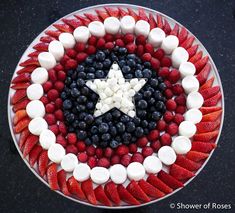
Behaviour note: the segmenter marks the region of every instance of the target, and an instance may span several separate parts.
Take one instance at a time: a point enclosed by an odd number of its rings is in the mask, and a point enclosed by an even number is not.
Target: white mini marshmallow
[[[37,118],[33,118],[30,122],[28,126],[29,131],[33,134],[36,135],[40,135],[42,131],[48,128],[48,124],[47,123],[44,119],[40,117],[35,117]]]
[[[86,43],[88,40],[90,36],[90,32],[88,28],[84,26],[80,26],[76,28],[73,33],[74,37],[77,42]]]
[[[187,51],[183,48],[181,47],[177,47],[172,53],[172,63],[174,67],[179,68],[179,67],[182,63],[187,61],[189,59],[189,55]]]
[[[105,28],[103,23],[99,21],[94,21],[90,23],[89,22],[88,28],[91,34],[97,37],[103,37],[105,34]]]
[[[31,84],[27,89],[27,91],[26,89],[27,97],[31,100],[36,100],[40,99],[43,95],[43,88],[41,84]]]
[[[182,83],[182,87],[183,87],[185,92],[188,94],[192,92],[198,91],[200,84],[199,86],[199,82],[198,80],[195,76],[191,75],[192,76],[187,76],[183,78]]]
[[[136,112],[134,110],[130,110],[129,112],[128,110],[128,115],[133,118],[134,116],[135,118]]]
[[[190,139],[188,137],[182,136],[176,136],[171,145],[173,149],[174,149],[177,154],[184,154],[188,153],[191,149],[192,145]]]
[[[129,179],[132,180],[138,181],[142,179],[145,175],[145,171],[144,167],[141,163],[137,162],[133,162],[129,164],[127,168],[127,174]]]
[[[189,110],[185,113],[184,117],[186,121],[190,121],[194,123],[195,124],[199,123],[202,119],[202,112],[198,109],[194,108]]]
[[[113,165],[110,169],[110,177],[113,182],[117,184],[121,184],[125,182],[127,178],[127,173],[126,169],[123,165],[119,164],[117,164]]]
[[[84,163],[80,163],[76,165],[74,170],[73,173],[74,178],[78,181],[81,182],[86,180],[89,179],[90,175],[90,170],[91,170],[89,166],[86,164]]]
[[[128,16],[124,16],[121,20],[120,23],[121,21],[121,29],[122,33],[126,34],[129,33],[133,33],[135,28],[135,20],[132,16],[126,15]]]
[[[117,34],[119,31],[120,27],[120,23],[119,19],[118,19],[115,17],[109,17],[105,19],[104,22],[105,31],[108,33],[113,34]]]
[[[147,173],[155,173],[153,174],[157,173],[162,170],[162,163],[158,157],[154,156],[150,156],[146,157],[143,163],[143,165]]]
[[[46,69],[42,67],[39,67],[37,68],[33,71],[31,75],[31,79],[33,83],[41,84],[45,83],[48,79],[48,73]]]
[[[163,164],[168,165],[172,165],[176,160],[176,154],[174,150],[173,151],[172,147],[168,146],[162,146],[158,151],[158,157],[162,162]]]
[[[38,56],[38,60],[41,66],[42,67],[43,67],[48,70],[53,68],[56,64],[56,60],[52,53],[48,52],[41,52]]]
[[[148,39],[149,43],[153,45],[155,47],[159,47],[162,43],[165,37],[166,36],[164,31],[160,28],[155,28],[151,30],[149,34]]]
[[[163,40],[161,47],[165,52],[167,54],[171,54],[174,49],[178,47],[179,43],[179,41],[178,37],[177,37],[173,35],[170,35],[165,38]]]
[[[26,111],[29,117],[32,118],[40,117],[44,117],[45,113],[45,109],[44,105],[41,101],[37,100],[32,100],[34,101],[31,101],[27,104],[26,109]]]
[[[67,172],[72,172],[75,168],[75,167],[78,163],[78,159],[76,155],[71,153],[66,154],[62,159],[61,164],[62,169],[66,171]]]
[[[75,39],[73,35],[69,33],[61,33],[59,36],[59,41],[61,42],[65,49],[73,48],[74,47],[76,43]]]
[[[143,20],[140,20],[136,22],[135,27],[135,33],[137,36],[140,35],[145,35],[143,36],[148,37],[150,30],[150,26],[148,22]]]
[[[92,168],[90,172],[90,176],[93,182],[100,185],[101,184],[102,184],[108,181],[109,177],[109,170],[103,167],[96,167]]]
[[[54,40],[50,42],[48,49],[51,54],[55,57],[56,61],[58,61],[63,57],[64,53],[64,49],[63,45],[60,41]]]
[[[41,133],[39,137],[39,140],[40,144],[43,148],[43,149],[47,150],[51,147],[50,146],[56,143],[56,137],[54,133],[50,130],[48,129],[44,129]]]
[[[195,74],[196,70],[196,69],[193,63],[189,62],[185,62],[181,63],[179,67],[179,72],[180,70],[181,76],[182,78],[186,76],[193,75]]]
[[[180,123],[179,128],[179,135],[184,136],[190,138],[195,134],[197,129],[194,123],[190,121],[184,121]]]
[[[186,104],[188,109],[196,108],[200,108],[203,105],[204,101],[203,97],[202,96],[199,92],[191,92],[187,97]]]
[[[62,145],[61,145],[57,143],[53,144],[52,144],[48,150],[48,158],[53,162],[59,164],[62,160],[65,155],[65,150]]]

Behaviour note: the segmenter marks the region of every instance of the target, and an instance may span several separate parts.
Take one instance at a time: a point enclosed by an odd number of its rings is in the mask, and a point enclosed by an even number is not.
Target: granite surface
[[[189,204],[194,203],[201,204],[205,204],[209,202],[214,202],[218,204],[233,204],[231,212],[235,212],[235,186],[234,182],[235,178],[235,121],[235,72],[235,2],[230,0],[200,0],[188,1],[173,0],[157,1],[145,0],[146,1],[137,0],[125,1],[115,1],[142,5],[162,12],[177,20],[194,33],[205,46],[211,55],[217,66],[221,77],[225,94],[226,109],[224,126],[218,147],[209,162],[203,170],[190,184],[180,191],[172,196],[158,203],[137,209],[122,211],[125,212],[172,212],[176,211],[169,208],[170,203],[178,203]],[[86,212],[99,213],[108,211],[84,206],[73,202],[51,191],[33,175],[21,159],[15,148],[10,135],[7,118],[7,98],[10,79],[17,63],[24,51],[34,38],[45,28],[50,24],[59,18],[69,13],[78,9],[96,4],[102,3],[113,2],[107,0],[102,1],[94,0],[73,0],[67,1],[63,0],[32,0],[28,1],[20,0],[0,0],[0,7],[0,92],[1,109],[0,130],[1,153],[0,157],[0,213],[23,212],[31,213],[42,212]],[[227,212],[228,210],[200,210],[187,210],[190,212]],[[184,210],[176,210],[180,212]]]

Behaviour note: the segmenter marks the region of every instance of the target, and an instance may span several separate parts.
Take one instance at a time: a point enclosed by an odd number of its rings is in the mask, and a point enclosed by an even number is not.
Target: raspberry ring
[[[29,59],[25,60],[18,65],[22,67],[16,71],[17,76],[12,79],[11,101],[13,113],[9,120],[17,137],[17,145],[31,166],[35,166],[36,171],[49,182],[51,190],[61,190],[64,195],[78,199],[99,206],[108,206],[139,205],[160,199],[188,182],[204,163],[210,152],[215,148],[221,128],[221,119],[223,111],[222,89],[219,85],[219,77],[211,71],[211,66],[215,70],[214,64],[208,56],[203,56],[200,43],[195,45],[195,37],[177,23],[172,27],[164,16],[143,8],[119,7],[112,6],[97,9],[94,13],[75,14],[74,17],[68,17],[53,25],[57,30],[48,30],[33,47],[36,51],[29,54]],[[125,81],[126,88],[116,83],[117,91],[113,85],[106,87],[108,80],[98,80],[111,75],[112,69],[114,74],[113,82]],[[90,124],[89,129],[97,125],[98,135],[93,132],[90,139],[85,133],[86,124]],[[111,58],[106,76],[101,75],[105,60]],[[152,110],[145,120],[134,123],[137,117],[144,118],[148,113],[147,105]],[[93,66],[94,60],[89,60],[90,56],[97,58],[106,57],[100,62]],[[129,118],[128,123],[114,122],[114,119]],[[93,90],[92,102],[87,100],[90,96],[85,88]],[[115,126],[119,133],[111,135],[109,130]],[[140,76],[146,77],[151,76],[139,86]],[[111,124],[104,123],[101,117],[109,117]],[[131,93],[134,98],[136,106],[130,100]],[[156,77],[153,89],[150,82]],[[148,89],[144,92],[144,85],[149,83]],[[93,70],[86,71],[88,63]],[[148,122],[149,116],[157,121]],[[134,74],[130,72],[139,65]],[[81,81],[85,75],[86,85]],[[124,90],[128,90],[128,96],[124,95]],[[143,86],[143,94],[138,95]],[[101,140],[109,142],[101,145]],[[121,97],[127,101],[118,101]],[[121,95],[117,100],[118,90]],[[101,119],[97,124],[92,122]],[[128,58],[133,61],[124,61]],[[121,75],[117,76],[118,70]],[[104,89],[98,90],[99,86]],[[97,135],[96,140],[92,139]]]

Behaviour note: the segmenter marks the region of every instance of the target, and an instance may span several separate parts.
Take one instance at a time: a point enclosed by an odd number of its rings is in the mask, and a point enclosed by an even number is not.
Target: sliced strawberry
[[[115,203],[116,205],[120,205],[121,200],[120,199],[117,189],[116,184],[113,183],[113,182],[109,182],[104,186],[104,190],[109,199]]]
[[[174,26],[174,27],[170,33],[170,35],[173,35],[178,36],[179,30],[179,25],[176,23]]]
[[[221,110],[221,112],[223,111],[221,109],[223,108],[219,106],[213,106],[211,107],[202,107],[199,109],[202,113],[203,115],[213,113],[211,112],[215,112]]]
[[[53,24],[54,27],[63,32],[65,32],[72,33],[73,32],[73,28],[70,26],[66,24]]]
[[[29,54],[28,53],[28,57],[38,57],[38,55],[43,51],[36,51],[32,52]]]
[[[83,24],[84,25],[88,26],[91,21],[87,18],[78,14],[74,15],[76,18],[80,20]]]
[[[22,109],[26,109],[27,104],[31,101],[30,100],[26,98],[24,99],[23,99],[19,102],[13,106],[13,111],[15,112]]]
[[[57,164],[55,163],[53,163],[49,165],[47,169],[47,179],[50,186],[51,190],[59,190],[58,180],[57,175]]]
[[[46,150],[43,150],[40,154],[38,160],[38,167],[39,173],[42,177],[46,174],[47,168],[49,161],[48,154]]]
[[[186,49],[190,48],[192,45],[195,39],[195,37],[193,36],[188,37],[184,42],[182,42],[180,46]]]
[[[159,14],[156,15],[157,21],[157,27],[163,29],[164,25],[163,24],[162,16]]]
[[[203,54],[202,51],[200,51],[197,53],[189,59],[189,63],[190,62],[194,64],[199,60],[201,59]]]
[[[130,14],[122,8],[120,7],[117,9],[119,9],[120,17],[124,17],[125,16]]]
[[[30,121],[30,118],[26,117],[22,119],[17,123],[17,125],[13,127],[14,132],[17,134],[23,131],[28,125]]]
[[[24,145],[26,140],[30,133],[28,129],[29,128],[26,128],[21,132],[20,136],[19,141],[19,147],[21,151]]]
[[[39,156],[42,151],[43,150],[41,146],[36,144],[30,152],[29,155],[29,162],[31,167],[33,167],[37,160]]]
[[[119,9],[114,7],[104,7],[106,11],[107,11],[110,16],[117,17],[118,19],[119,15]]]
[[[195,141],[200,141],[204,142],[209,141],[214,138],[217,137],[217,136],[219,132],[220,131],[216,130],[215,131],[204,133],[195,134],[193,138],[194,138]]]
[[[167,194],[171,193],[173,190],[161,180],[156,176],[154,174],[150,174],[148,178],[147,177],[147,182],[149,183],[164,193]]]
[[[175,164],[176,164],[190,171],[194,171],[198,170],[201,166],[201,164],[195,162],[189,159],[188,159],[183,155],[177,155],[177,158]]]
[[[218,119],[215,121],[201,122],[197,124],[196,125],[197,129],[197,133],[201,133],[210,132],[216,129],[220,124],[220,120]]]
[[[75,29],[78,27],[83,25],[82,21],[81,21],[78,19],[64,19],[66,18],[62,19],[64,23],[67,23],[65,24],[69,25]]]
[[[190,151],[186,154],[186,158],[187,158],[193,161],[198,162],[205,159],[209,156],[209,154],[195,151]]]
[[[12,83],[13,84],[25,82],[29,82],[31,78],[30,79],[30,74],[28,73],[23,73],[18,75],[12,80],[11,84]]]
[[[140,205],[140,202],[133,197],[131,193],[129,193],[127,189],[121,184],[117,186],[117,188],[119,195],[121,199],[122,200],[127,203],[133,205]]]
[[[157,27],[157,25],[152,13],[149,14],[149,18],[150,30],[151,30]]]
[[[133,196],[139,200],[140,200],[144,202],[149,202],[150,200],[150,199],[141,188],[137,183],[136,181],[132,180],[131,181],[126,188]]]
[[[180,45],[181,44],[186,40],[188,35],[188,30],[187,32],[186,28],[182,27],[180,31],[179,32],[178,37]]]
[[[187,49],[188,55],[189,53],[189,58],[190,58],[195,55],[199,46],[197,43],[196,45],[194,45]]]
[[[30,85],[30,83],[28,82],[24,82],[26,83],[18,83],[11,86],[12,89],[16,90],[25,89],[29,87]]]
[[[56,30],[48,30],[44,32],[46,33],[44,34],[46,34],[53,37],[58,38],[59,36],[62,32],[59,30],[54,31]]]
[[[107,11],[101,10],[95,10],[98,16],[104,20],[109,17],[109,13],[108,15]]]
[[[161,180],[167,185],[171,188],[174,189],[176,189],[184,186],[182,182],[179,181],[175,178],[169,174],[165,172],[163,170],[158,173],[158,178]]]
[[[94,192],[96,197],[98,201],[106,206],[112,206],[111,202],[110,201],[106,195],[102,186],[103,185],[99,185],[99,186],[95,188]]]
[[[139,8],[138,11],[138,20],[143,20],[148,22],[148,18],[146,14],[144,9],[143,8]]]
[[[13,105],[20,101],[21,100],[26,97],[26,89],[20,89],[22,90],[17,90],[14,94],[11,99],[11,104]]]
[[[100,21],[100,18],[96,15],[89,13],[84,13],[85,16],[91,21]]]
[[[197,78],[200,84],[201,85],[205,83],[209,75],[211,69],[211,65],[210,64],[206,64],[204,67],[197,76]]]
[[[66,181],[66,173],[63,169],[61,170],[57,173],[58,184],[60,188],[60,189],[63,193],[64,194],[68,196],[70,195],[70,191],[69,193]]]
[[[183,180],[187,180],[193,177],[194,176],[196,175],[192,172],[176,164],[172,164],[170,167],[170,175],[171,175],[178,180],[183,181]]]
[[[166,34],[169,35],[171,31],[171,27],[168,21],[165,19],[164,21],[164,25],[163,29]]]
[[[28,66],[24,67],[16,72],[18,75],[25,73],[32,73],[35,68],[36,70],[37,66],[33,65],[32,66]]]
[[[198,74],[204,67],[207,63],[209,59],[209,58],[210,57],[206,56],[204,57],[199,60],[194,64],[196,69],[196,74]]]
[[[80,185],[77,181],[72,175],[67,181],[67,186],[70,193],[76,196],[80,199],[85,200],[86,198],[86,197],[82,190]]]
[[[13,119],[13,124],[15,125],[21,120],[27,116],[27,114],[26,110],[20,110],[16,112]]]
[[[37,44],[33,46],[33,50],[34,49],[38,51],[48,51],[48,48],[49,44],[48,43],[40,42],[41,43],[37,43]]]
[[[81,187],[83,192],[86,196],[86,197],[91,204],[96,205],[97,203],[97,202],[94,192],[92,183],[91,179],[89,179],[81,183]]]
[[[199,89],[199,92],[205,89],[207,89],[211,87],[212,87],[214,81],[214,77],[212,77],[204,83]]]
[[[19,65],[23,67],[35,65],[38,66],[40,65],[37,58],[35,57],[31,57],[33,58],[30,58],[26,60],[19,64]]]
[[[128,11],[130,16],[131,16],[136,20],[134,21],[138,21],[138,16],[131,8],[127,8]]]
[[[191,149],[192,151],[196,151],[206,153],[212,152],[211,151],[216,148],[216,144],[215,143],[203,142],[196,142],[196,141],[192,143],[192,147]]]
[[[210,98],[209,97],[206,101],[205,99],[203,106],[207,107],[216,106],[217,104],[220,100],[222,96],[220,92],[218,93],[214,96]]]
[[[164,196],[165,194],[156,188],[155,187],[144,180],[143,179],[138,182],[138,183],[141,188],[147,195],[152,197],[155,198],[159,198]]]
[[[49,43],[54,40],[56,39],[50,36],[42,36],[40,39],[41,42]]]
[[[34,135],[29,135],[26,141],[25,142],[23,153],[23,157],[26,157],[37,143],[38,143],[39,139],[39,137]]]

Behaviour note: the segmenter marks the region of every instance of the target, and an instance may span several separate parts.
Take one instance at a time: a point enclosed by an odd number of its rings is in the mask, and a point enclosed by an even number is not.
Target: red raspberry
[[[125,45],[125,44],[122,39],[117,39],[115,43],[116,43],[116,45],[120,47],[124,47]]]
[[[172,85],[170,81],[166,80],[164,80],[164,82],[166,86],[166,87],[171,89],[172,87]]]
[[[66,149],[66,153],[72,153],[76,155],[77,155],[78,151],[77,147],[74,145],[71,144],[67,146]]]
[[[150,53],[144,53],[142,57],[142,60],[146,62],[150,62],[152,57]]]
[[[75,59],[77,54],[77,52],[73,49],[67,49],[66,54],[71,58]]]
[[[59,134],[59,130],[57,124],[56,124],[49,126],[49,130],[50,130],[57,136]]]
[[[93,145],[89,145],[91,146],[88,146],[86,150],[87,154],[87,155],[92,156],[96,155],[95,154],[95,150],[96,151],[94,146]]]
[[[77,137],[75,133],[68,133],[67,137],[68,143],[73,144],[75,144],[77,141]]]
[[[64,83],[60,81],[56,81],[58,82],[55,82],[54,87],[57,91],[62,92],[62,91],[64,88]]]
[[[54,69],[50,69],[48,72],[49,79],[50,79],[52,83],[53,81],[53,83],[57,81],[57,74],[55,70]]]
[[[160,131],[164,131],[166,127],[166,122],[163,120],[159,120],[161,121],[158,121],[157,125],[157,129]]]
[[[88,45],[88,47],[86,49],[86,53],[89,55],[94,54],[96,51],[96,47],[92,45]]]
[[[163,68],[159,70],[158,75],[161,77],[166,78],[170,73],[169,68],[167,67],[163,67]]]
[[[108,168],[110,167],[110,163],[108,159],[103,157],[104,158],[100,158],[97,163],[97,166]]]
[[[142,149],[142,153],[143,157],[151,156],[153,153],[153,149],[152,148],[147,146],[148,147],[145,147]]]
[[[87,162],[88,158],[88,155],[87,154],[83,152],[84,153],[79,153],[78,156],[77,156],[79,161],[83,163]]]
[[[142,45],[138,45],[136,50],[136,54],[140,57],[144,54],[144,46]]]
[[[166,89],[164,92],[164,94],[167,99],[171,99],[173,96],[173,91],[172,93],[171,89]]]
[[[79,52],[79,53],[84,51],[85,49],[85,44],[83,43],[77,42],[79,43],[76,43],[75,47],[74,47],[77,52]]]
[[[172,139],[170,135],[171,134],[165,133],[160,136],[160,141],[162,145],[163,146],[167,145],[170,146],[172,141]]]
[[[49,100],[54,101],[59,97],[59,94],[57,90],[56,89],[52,89],[48,91],[47,96],[49,99]]]
[[[46,96],[42,96],[40,99],[41,102],[45,105],[49,103],[49,101],[47,97]]]
[[[126,154],[122,156],[120,163],[124,166],[126,167],[130,164],[131,160],[131,156],[127,154]]]
[[[60,63],[64,66],[68,59],[69,60],[70,59],[68,55],[65,54],[60,61]]]
[[[42,85],[43,87],[44,92],[48,92],[49,90],[53,88],[53,85],[51,81],[48,81],[46,82]]]
[[[114,46],[113,42],[108,42],[105,44],[105,48],[110,50],[114,48]]]
[[[87,54],[83,52],[79,52],[76,57],[78,63],[80,63],[84,61],[87,57],[88,55]]]
[[[148,140],[152,141],[156,140],[159,136],[159,131],[157,130],[151,130],[148,136]]]
[[[57,109],[59,110],[56,110],[54,114],[57,120],[62,121],[64,120],[64,115],[62,110],[61,109]]]
[[[186,107],[184,106],[177,106],[176,111],[175,109],[175,113],[184,114],[186,111]]]
[[[95,153],[97,158],[99,159],[103,157],[103,149],[101,148],[96,148],[96,149]]]
[[[91,167],[89,168],[93,168],[96,167],[97,163],[97,159],[95,157],[91,156],[91,158],[90,156],[87,162],[87,164]]]
[[[104,150],[104,156],[108,158],[110,158],[112,156],[114,152],[112,148],[108,147]]]
[[[70,59],[66,61],[65,65],[65,69],[67,70],[71,69],[75,69],[76,68],[78,63],[77,62],[75,59]]]
[[[147,145],[148,141],[147,137],[142,137],[138,139],[136,144],[137,144],[138,147],[145,147]]]
[[[64,135],[68,134],[67,133],[67,130],[66,126],[63,122],[59,122],[59,131]]]
[[[97,38],[96,37],[92,35],[92,37],[91,35],[89,39],[88,40],[88,44],[91,45],[96,46]]]
[[[113,42],[114,38],[113,35],[106,33],[104,37],[105,41],[108,42]]]
[[[59,71],[57,74],[58,80],[63,81],[61,82],[65,81],[66,77],[66,73],[63,71]]]
[[[133,34],[129,33],[128,33],[124,35],[124,40],[125,44],[133,43],[135,38]]]
[[[61,98],[57,98],[55,101],[55,105],[57,109],[61,109],[62,107],[63,102]]]
[[[178,132],[178,125],[175,123],[171,123],[167,126],[166,131],[166,132],[170,134],[172,136],[177,134]]]
[[[175,99],[175,101],[178,105],[182,105],[185,106],[186,104],[186,98],[184,94],[180,94],[179,96],[175,97],[174,101]]]
[[[128,53],[135,53],[135,51],[137,47],[134,43],[129,43],[131,44],[127,44],[126,46]]]
[[[137,162],[142,163],[144,159],[141,153],[137,152],[133,154],[131,158],[131,162]]]
[[[96,48],[100,48],[104,47],[105,43],[105,42],[104,38],[99,38],[96,45],[98,47]]]
[[[79,152],[84,152],[86,150],[86,146],[84,142],[82,141],[78,141],[77,143],[77,147]]]
[[[127,154],[128,154],[129,150],[127,146],[125,145],[121,145],[119,146],[118,146],[116,150],[116,154],[118,154],[120,156]]]
[[[164,119],[167,123],[173,120],[174,116],[172,113],[173,112],[168,111],[167,110],[163,116]]]
[[[164,67],[170,67],[172,64],[172,62],[170,58],[169,57],[165,57],[165,56],[161,59],[160,63],[161,61],[161,66]]]
[[[167,110],[172,111],[174,111],[175,110],[177,106],[176,102],[172,99],[170,99],[166,101],[166,106]]]
[[[56,139],[56,143],[57,143],[63,146],[64,147],[68,146],[67,145],[67,142],[65,138],[64,139],[64,135],[63,137],[61,134],[57,136]]]
[[[175,114],[174,119],[173,119],[175,123],[179,125],[183,120],[184,122],[184,116],[181,114],[177,114],[179,113]]]
[[[57,64],[54,68],[54,70],[58,72],[62,70],[63,70],[63,66],[61,64]]]
[[[160,60],[164,57],[165,53],[163,49],[159,48],[153,53],[153,57],[158,58],[156,59]]]
[[[184,91],[183,87],[179,84],[176,84],[172,86],[172,90],[175,95],[179,95],[183,93],[184,93]]]
[[[55,114],[46,114],[45,117],[44,117],[48,124],[48,125],[52,125],[56,123],[56,119],[54,115]]]
[[[48,103],[45,107],[46,114],[47,113],[53,113],[55,110],[55,105],[51,103]]]
[[[120,162],[120,157],[117,155],[113,155],[111,158],[110,163],[111,161],[111,165],[119,164]],[[123,156],[125,156],[124,154]]]
[[[151,62],[150,60],[151,65],[154,70],[158,70],[160,67],[160,61],[159,60],[155,58],[151,58]]]
[[[154,50],[153,46],[149,43],[146,43],[145,46],[145,51],[146,53],[150,53],[152,56],[154,52]]]
[[[146,37],[142,35],[140,35],[136,37],[136,41],[135,41],[137,45],[142,44],[140,45],[145,45],[146,41]]]
[[[129,152],[131,153],[135,153],[137,150],[137,145],[133,143],[129,145]]]
[[[160,149],[161,145],[160,141],[158,140],[154,141],[150,144],[150,145],[154,152],[155,151],[156,152]]]
[[[177,82],[180,78],[180,72],[176,69],[172,69],[168,77],[168,80],[173,84]]]

